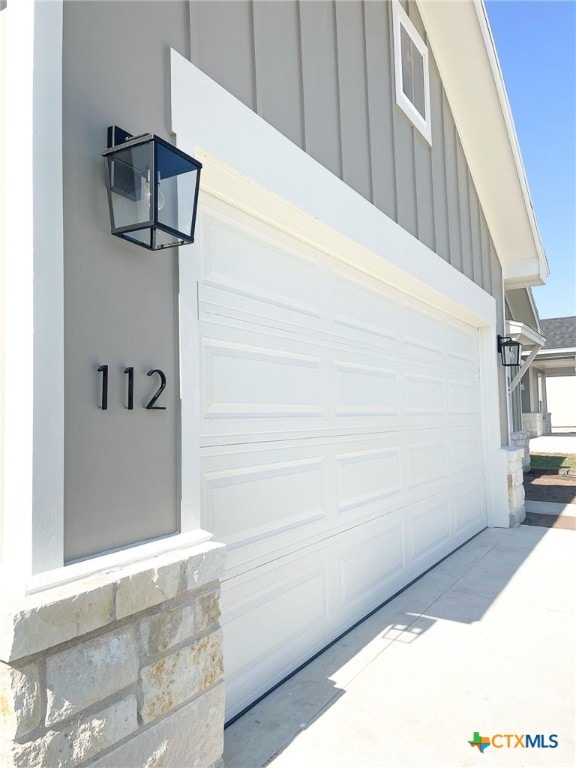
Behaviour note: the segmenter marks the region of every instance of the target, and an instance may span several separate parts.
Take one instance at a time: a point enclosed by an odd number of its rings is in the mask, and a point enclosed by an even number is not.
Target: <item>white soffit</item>
[[[455,120],[464,150],[503,270],[504,283],[507,288],[518,288],[544,284],[549,273],[548,265],[539,234],[507,95],[484,5],[481,0],[462,2],[418,0],[418,5]]]
[[[328,249],[335,256],[405,292],[476,326],[492,325],[495,321],[495,303],[492,297],[317,162],[172,48],[171,53],[171,100],[172,130],[177,134],[177,145],[203,162],[201,189],[239,207],[321,249]]]

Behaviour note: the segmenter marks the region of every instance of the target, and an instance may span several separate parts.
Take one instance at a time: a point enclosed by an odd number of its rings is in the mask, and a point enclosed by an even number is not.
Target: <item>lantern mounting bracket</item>
[[[129,133],[123,129],[115,125],[113,125],[108,127],[107,134],[107,148],[111,148],[123,143],[133,138],[133,134]]]

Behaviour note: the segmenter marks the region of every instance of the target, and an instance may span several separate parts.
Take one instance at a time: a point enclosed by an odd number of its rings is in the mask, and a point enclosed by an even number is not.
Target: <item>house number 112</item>
[[[147,376],[157,375],[160,379],[160,385],[153,394],[149,401],[144,407],[148,410],[166,410],[166,407],[156,404],[161,395],[166,387],[167,380],[164,372],[160,369],[155,368],[147,371]],[[97,371],[102,374],[101,385],[101,410],[108,410],[108,377],[109,368],[108,364],[103,364],[98,367]],[[125,368],[123,372],[127,377],[127,410],[134,410],[134,367],[130,366]]]

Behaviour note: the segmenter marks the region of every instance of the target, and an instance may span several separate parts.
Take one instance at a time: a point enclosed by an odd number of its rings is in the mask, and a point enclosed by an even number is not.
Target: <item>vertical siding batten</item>
[[[466,160],[459,136],[456,133],[457,169],[458,194],[460,213],[461,245],[462,245],[462,270],[465,275],[473,280],[473,264],[471,238],[468,169]]]
[[[335,11],[341,127],[343,180],[367,199],[372,200],[372,192],[367,94],[365,72],[365,44],[363,30],[363,17],[361,4],[336,0]]]
[[[393,127],[394,92],[393,69],[393,58],[390,42],[389,30],[391,19],[388,4],[367,0],[364,4],[364,28],[366,51],[368,107],[368,115],[370,131],[370,152],[372,168],[373,197],[372,202],[389,217],[397,221],[396,175],[395,164],[396,164]]]
[[[417,130],[413,130],[416,203],[418,228],[418,238],[434,251],[436,247],[435,242],[432,172],[432,161],[431,156],[434,148],[429,146]],[[426,31],[415,2],[409,2],[409,17],[428,48],[429,48]],[[429,62],[432,57],[430,49],[429,50]],[[429,80],[433,77],[430,70]]]
[[[334,31],[335,27],[335,14],[334,3],[330,0],[319,0],[311,3],[307,2],[300,4],[303,82],[303,93],[306,146],[307,153],[339,177],[342,178],[341,155],[341,145],[336,44]]]
[[[414,153],[416,196],[418,229],[418,238],[432,250],[436,251],[436,243],[434,222],[433,187],[432,176],[431,149],[415,130],[414,135]]]
[[[194,15],[199,28],[198,38],[199,42],[197,55],[199,68],[250,108],[256,111],[256,96],[254,88],[254,56],[252,0],[220,0],[216,3],[209,0],[191,0],[196,7]]]
[[[299,52],[299,24],[298,5],[295,0],[283,0],[273,3],[255,3],[253,7],[255,93],[258,114],[269,123],[282,132],[292,141],[302,148],[304,147],[303,124],[302,119],[303,105],[301,68]],[[281,81],[282,88],[277,87]]]
[[[460,220],[456,142],[457,138],[454,123],[451,112],[445,93],[443,93],[443,111],[444,143],[446,167],[446,185],[448,216],[450,252],[450,264],[460,271],[463,271]]]
[[[448,223],[448,210],[446,180],[446,169],[443,116],[443,91],[439,73],[432,55],[430,55],[430,71],[432,138],[432,150],[431,154],[432,166],[432,192],[434,212],[435,250],[443,259],[450,262],[450,249]]]
[[[493,290],[491,276],[491,272],[490,241],[488,228],[481,206],[479,207],[480,221],[481,247],[483,282],[484,289],[493,296]]]
[[[480,220],[479,199],[472,179],[470,174],[468,174],[469,188],[469,194],[471,218],[471,236],[473,264],[473,277],[475,282],[485,288],[483,276],[480,228]]]

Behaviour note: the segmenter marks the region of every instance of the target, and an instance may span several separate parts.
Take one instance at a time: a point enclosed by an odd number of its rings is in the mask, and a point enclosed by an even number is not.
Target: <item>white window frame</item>
[[[432,141],[431,128],[429,70],[429,59],[428,48],[414,25],[398,1],[392,0],[394,50],[394,67],[396,103],[430,145]],[[425,119],[420,113],[409,98],[404,94],[402,78],[401,29],[404,29],[423,58],[424,99]]]

